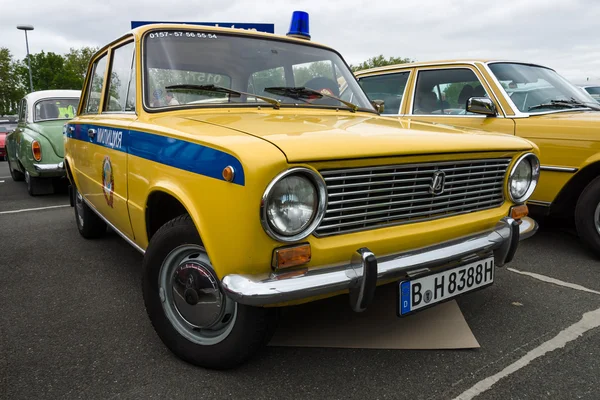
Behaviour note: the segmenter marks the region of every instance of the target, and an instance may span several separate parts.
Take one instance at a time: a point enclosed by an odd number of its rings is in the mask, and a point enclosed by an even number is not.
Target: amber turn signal
[[[232,166],[228,166],[223,169],[222,174],[223,178],[228,182],[232,182],[234,178],[235,174],[235,171],[233,167]]]
[[[38,141],[35,141],[35,139],[32,143],[32,151],[34,159],[39,162],[42,159],[41,146]]]
[[[311,251],[310,244],[304,244],[300,245],[275,249],[272,260],[272,267],[276,270],[287,268],[308,263],[311,259]]]
[[[520,205],[518,206],[512,207],[511,212],[511,217],[516,220],[520,220],[522,218],[527,216],[528,214],[528,209],[527,205]]]

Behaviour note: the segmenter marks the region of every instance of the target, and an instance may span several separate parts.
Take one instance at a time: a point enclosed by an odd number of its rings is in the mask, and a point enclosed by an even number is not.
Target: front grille
[[[324,218],[315,233],[318,237],[377,228],[387,226],[436,219],[464,213],[499,207],[504,202],[503,189],[504,176],[511,161],[510,157],[500,159],[490,159],[404,165],[378,166],[374,167],[325,170],[320,171],[326,183],[328,194],[328,205]],[[446,175],[441,194],[431,193],[434,175]]]

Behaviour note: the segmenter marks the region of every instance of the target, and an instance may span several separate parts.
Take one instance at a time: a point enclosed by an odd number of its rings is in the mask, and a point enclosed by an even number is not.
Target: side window
[[[383,114],[398,114],[400,111],[400,107],[405,91],[410,72],[405,72],[368,77],[360,78],[359,83],[370,99],[371,100],[384,100],[384,109]]]
[[[489,97],[476,75],[472,70],[465,68],[457,68],[455,69],[448,69],[419,71],[417,80],[412,114],[456,115],[475,115],[466,111],[467,100],[472,97]]]
[[[133,60],[134,43],[130,42],[117,48],[112,51],[112,56],[109,79],[108,94],[105,99],[104,111],[120,112],[131,111],[131,109],[128,110],[128,92],[130,88],[130,82],[132,74]]]
[[[92,68],[92,77],[88,88],[85,106],[84,109],[84,113],[89,114],[99,113],[100,105],[100,99],[104,81],[104,76],[106,65],[107,55],[105,54],[95,62]]]

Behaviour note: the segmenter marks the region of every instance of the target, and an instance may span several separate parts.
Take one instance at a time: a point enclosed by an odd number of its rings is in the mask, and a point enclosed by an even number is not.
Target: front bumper
[[[64,162],[60,162],[55,164],[38,164],[34,163],[33,166],[36,172],[41,176],[61,176],[65,175]]]
[[[222,285],[228,296],[239,303],[254,306],[261,306],[279,304],[349,290],[351,307],[356,311],[362,311],[367,308],[373,297],[377,283],[427,274],[433,269],[454,265],[483,258],[493,252],[496,266],[502,266],[511,261],[518,247],[519,241],[533,235],[537,229],[537,224],[532,218],[523,218],[520,223],[509,217],[505,217],[493,229],[458,239],[411,251],[378,257],[366,248],[357,249],[348,262],[342,265],[313,267],[299,275],[286,277],[286,273],[253,275],[229,274],[222,279]]]

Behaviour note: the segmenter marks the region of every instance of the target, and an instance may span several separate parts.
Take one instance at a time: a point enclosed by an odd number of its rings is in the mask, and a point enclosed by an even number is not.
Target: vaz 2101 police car
[[[169,24],[140,26],[100,50],[92,58],[77,116],[66,125],[65,164],[70,181],[77,226],[83,238],[102,236],[108,225],[143,254],[143,294],[147,312],[158,335],[172,352],[188,362],[211,368],[228,368],[241,364],[268,342],[275,329],[278,308],[346,293],[354,311],[366,310],[379,284],[398,284],[397,314],[403,316],[464,293],[494,283],[494,269],[512,260],[520,239],[535,233],[536,223],[527,217],[525,202],[536,185],[539,169],[537,149],[527,140],[506,135],[482,135],[426,123],[399,122],[380,117],[340,55],[330,48],[300,38],[231,29]]]

